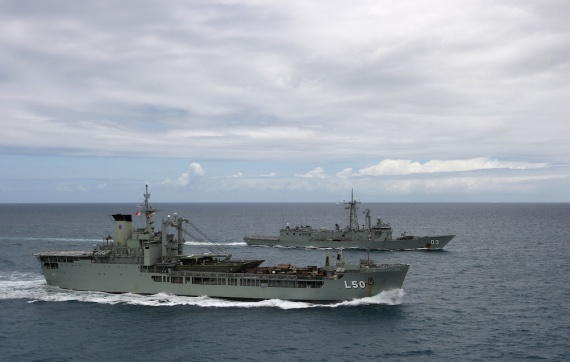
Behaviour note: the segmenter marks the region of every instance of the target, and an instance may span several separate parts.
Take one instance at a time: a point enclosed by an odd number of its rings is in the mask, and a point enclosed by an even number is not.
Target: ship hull
[[[420,236],[403,235],[394,239],[392,226],[378,217],[375,225],[371,221],[370,209],[364,211],[366,221],[364,225],[359,224],[357,214],[359,202],[354,200],[353,193],[351,193],[351,200],[345,203],[345,209],[349,210],[348,225],[342,229],[337,222],[334,229],[316,228],[306,225],[290,226],[288,222],[279,232],[278,236],[248,236],[243,239],[249,246],[276,246],[302,248],[311,248],[342,249],[346,248],[374,250],[441,250],[453,239],[454,235]]]
[[[414,250],[418,249],[433,250],[441,250],[453,239],[454,235],[441,235],[436,236],[412,237],[408,239],[370,240],[363,238],[359,240],[323,240],[299,237],[297,238],[285,238],[257,236],[253,237],[245,237],[244,240],[249,246],[274,246],[304,248],[331,248],[335,249],[346,248],[380,250]]]
[[[40,263],[47,284],[66,289],[115,293],[155,294],[162,293],[192,297],[205,296],[217,298],[258,300],[274,299],[329,302],[342,301],[374,296],[384,291],[401,288],[410,265],[404,264],[377,264],[369,260],[361,260],[359,264],[345,263],[341,250],[333,263],[332,256],[327,256],[323,267],[307,266],[299,268],[283,263],[270,267],[261,267],[262,260],[235,260],[187,219],[174,214],[162,219],[158,232],[151,217],[157,212],[148,202],[150,197],[147,185],[142,211],[145,216],[145,227],[133,228],[132,214],[113,214],[114,237],[105,238],[106,242],[94,245],[93,251],[51,251],[34,254]],[[195,239],[207,242],[212,245],[211,253],[187,255],[183,254],[184,235],[188,235]],[[184,228],[186,224],[192,227],[192,232]],[[177,234],[170,232],[174,228]]]
[[[58,263],[57,269],[52,266],[41,266],[48,285],[56,286],[65,289],[119,293],[153,294],[164,293],[183,296],[207,296],[216,298],[254,300],[276,299],[302,301],[331,302],[349,300],[373,296],[385,291],[402,288],[409,265],[405,264],[385,265],[362,271],[342,273],[335,278],[320,277],[306,278],[296,278],[291,276],[239,273],[225,273],[186,271],[148,272],[136,264],[120,264],[98,263],[86,259],[72,262]]]

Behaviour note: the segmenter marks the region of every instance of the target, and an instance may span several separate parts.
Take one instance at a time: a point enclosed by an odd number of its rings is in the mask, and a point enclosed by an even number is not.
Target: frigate
[[[261,236],[257,235],[244,237],[244,241],[250,246],[276,246],[302,248],[347,248],[377,250],[441,250],[453,239],[454,235],[413,236],[403,232],[400,237],[393,238],[393,231],[390,223],[384,222],[381,218],[377,218],[376,224],[372,225],[369,208],[364,211],[366,223],[361,226],[358,221],[357,212],[359,202],[354,200],[354,193],[352,192],[350,201],[344,203],[349,215],[348,225],[342,228],[336,223],[334,229],[316,228],[304,225],[291,227],[288,224],[280,230],[278,236]]]
[[[263,260],[235,260],[215,243],[208,253],[188,255],[183,253],[183,246],[188,235],[195,239],[213,241],[187,219],[174,214],[164,218],[159,229],[155,228],[153,217],[157,210],[148,204],[150,196],[147,185],[141,213],[145,220],[144,227],[134,228],[131,214],[112,214],[114,222],[113,237],[108,237],[88,251],[53,251],[34,254],[40,262],[47,284],[65,289],[119,293],[155,294],[162,293],[184,296],[206,296],[218,298],[242,300],[256,300],[275,299],[299,301],[331,302],[357,299],[377,295],[384,291],[402,288],[409,264],[376,264],[368,258],[352,264],[345,260],[341,249],[336,255],[327,255],[323,267],[312,266],[298,267],[288,263],[267,267],[262,266]],[[188,226],[192,226],[194,231],[189,231]]]

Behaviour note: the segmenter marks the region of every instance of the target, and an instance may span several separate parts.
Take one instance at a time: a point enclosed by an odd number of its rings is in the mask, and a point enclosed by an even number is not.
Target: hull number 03
[[[434,245],[439,245],[439,240],[431,240],[431,244]]]
[[[347,289],[361,288],[365,288],[366,287],[366,283],[363,281],[351,281],[350,285],[347,281],[344,281],[345,287]]]

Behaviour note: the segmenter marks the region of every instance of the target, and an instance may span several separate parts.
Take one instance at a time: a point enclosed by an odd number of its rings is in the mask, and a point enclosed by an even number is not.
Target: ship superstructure
[[[348,224],[343,228],[337,223],[333,229],[319,228],[314,228],[310,226],[299,226],[291,227],[287,225],[280,230],[278,236],[261,236],[257,235],[245,237],[244,241],[249,245],[256,246],[271,246],[325,248],[348,248],[382,250],[413,250],[417,249],[430,250],[441,250],[453,239],[454,235],[415,236],[404,234],[394,239],[391,225],[378,217],[375,224],[371,223],[370,209],[365,209],[365,225],[360,225],[358,219],[358,206],[360,202],[356,201],[352,192],[350,201],[345,203],[345,208],[349,211]]]
[[[210,253],[187,255],[183,254],[184,236],[189,234],[195,238],[206,237],[201,231],[189,232],[184,226],[193,225],[190,221],[175,214],[163,219],[158,230],[154,224],[153,216],[157,210],[149,205],[150,194],[146,188],[142,213],[146,221],[143,227],[134,229],[132,215],[120,214],[112,215],[114,222],[113,238],[107,237],[91,251],[54,251],[34,254],[41,263],[42,271],[48,284],[66,289],[97,291],[116,293],[133,293],[146,294],[167,293],[185,296],[205,296],[235,299],[276,299],[306,301],[340,301],[373,296],[388,290],[402,288],[409,264],[376,264],[369,260],[362,260],[356,264],[350,264],[345,260],[341,249],[335,257],[327,254],[324,266],[295,267],[291,264],[280,264],[269,267],[260,266],[264,260],[235,260],[214,243]]]

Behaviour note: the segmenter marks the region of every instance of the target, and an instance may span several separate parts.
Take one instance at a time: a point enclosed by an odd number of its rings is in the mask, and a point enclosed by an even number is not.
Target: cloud
[[[356,174],[350,174],[350,176],[371,176],[394,175],[403,175],[425,173],[460,172],[489,169],[528,169],[543,168],[548,166],[544,163],[512,162],[503,162],[496,160],[492,160],[485,158],[474,158],[463,160],[433,160],[422,163],[409,160],[397,160],[387,159],[382,161],[376,165],[360,169]],[[341,176],[347,176],[351,172],[350,168],[342,171]]]
[[[96,184],[107,184],[106,193],[119,181],[126,185],[148,177],[148,169],[160,169],[154,181],[166,184],[186,190],[206,179],[212,188],[220,180],[246,186],[254,181],[270,190],[329,190],[332,194],[357,182],[373,191],[381,178],[388,182],[392,176],[410,176],[384,187],[383,192],[405,187],[407,181],[413,190],[444,174],[477,173],[499,177],[500,172],[564,175],[570,162],[569,42],[570,2],[491,0],[457,2],[450,0],[396,2],[365,0],[357,3],[308,1],[268,2],[247,0],[199,2],[175,0],[164,3],[144,2],[135,8],[130,3],[61,0],[56,7],[50,2],[38,2],[32,7],[25,2],[4,2],[0,14],[0,164],[11,170],[3,189],[12,189],[43,177],[62,185],[79,185],[89,172],[89,189],[97,193]],[[200,168],[170,168],[162,161],[178,159],[183,155],[208,166],[208,175]],[[462,178],[463,190],[476,189],[479,183]],[[27,156],[27,168],[13,162],[16,156]],[[537,178],[532,182],[543,183],[553,193],[560,193],[548,182]],[[227,169],[238,170],[247,177],[229,177]],[[51,159],[62,167],[45,167]],[[102,161],[94,166],[83,157]],[[104,165],[116,162],[112,172]],[[129,167],[132,162],[145,167]]]
[[[275,171],[267,174],[261,174],[258,176],[256,177],[268,178],[275,177],[276,175]],[[244,176],[243,172],[238,172],[234,174],[233,173],[232,177],[244,177]],[[257,176],[251,176],[250,177],[254,178]]]
[[[196,163],[191,163],[188,170],[183,172],[181,176],[174,180],[168,178],[162,181],[162,184],[171,185],[181,188],[186,188],[197,181],[200,178],[206,174],[205,170],[201,166],[200,164]]]
[[[570,180],[567,167],[551,166],[543,163],[503,161],[481,157],[472,159],[458,160],[434,160],[423,162],[386,159],[372,166],[362,168],[355,172],[350,168],[345,168],[332,175],[328,175],[322,167],[316,167],[308,172],[289,175],[282,175],[278,178],[250,177],[230,180],[226,179],[213,180],[210,186],[227,191],[234,190],[264,192],[278,192],[286,195],[292,192],[301,195],[308,193],[313,197],[322,193],[333,195],[343,195],[350,189],[358,190],[358,194],[365,194],[372,198],[383,200],[399,197],[415,197],[422,201],[427,197],[437,200],[457,201],[466,198],[473,201],[482,200],[492,200],[500,194],[507,195],[534,195],[547,191],[540,184],[563,184],[565,180]],[[477,194],[484,195],[477,199]]]
[[[564,135],[568,133],[567,68],[569,34],[565,31],[568,6],[500,1],[467,2],[439,1],[428,4],[415,0],[404,6],[391,2],[365,1],[357,5],[334,1],[334,6],[318,3],[233,1],[231,6],[175,1],[165,6],[149,3],[135,9],[116,3],[111,11],[97,1],[82,1],[83,12],[70,0],[55,9],[48,5],[32,9],[16,2],[4,8],[0,24],[0,44],[4,50],[0,62],[0,126],[4,131],[0,147],[14,153],[112,156],[117,155],[178,157],[182,152],[204,160],[219,158],[242,161],[304,159],[308,153],[321,165],[329,159],[352,160],[365,155],[395,159],[420,159],[471,158],[482,154],[513,159],[517,157],[559,158],[570,150]]]
[[[61,184],[56,186],[57,191],[61,192],[70,193],[68,192],[73,192],[73,188],[70,186],[66,184]]]
[[[323,179],[328,178],[328,176],[325,172],[323,168],[319,167],[316,167],[315,169],[308,172],[304,174],[296,174],[295,177],[304,178],[312,178]]]
[[[327,200],[343,197],[353,188],[358,195],[366,195],[369,201],[393,201],[397,200],[422,201],[426,200],[447,201],[494,201],[507,199],[512,201],[539,200],[555,184],[558,191],[567,195],[570,191],[564,184],[570,182],[566,167],[560,170],[552,167],[528,168],[514,167],[510,168],[492,168],[466,171],[413,173],[394,175],[370,175],[363,177],[346,177],[342,171],[333,177],[322,177],[322,169],[317,168],[305,174],[273,179],[261,178],[221,179],[214,182],[211,186],[227,192],[239,190],[245,194],[250,191],[259,194],[270,192],[286,195],[294,194],[297,200],[318,200],[319,195],[328,195]],[[543,185],[549,185],[546,189]]]
[[[347,178],[352,176],[352,168],[346,168],[336,174],[336,177],[341,178]]]

